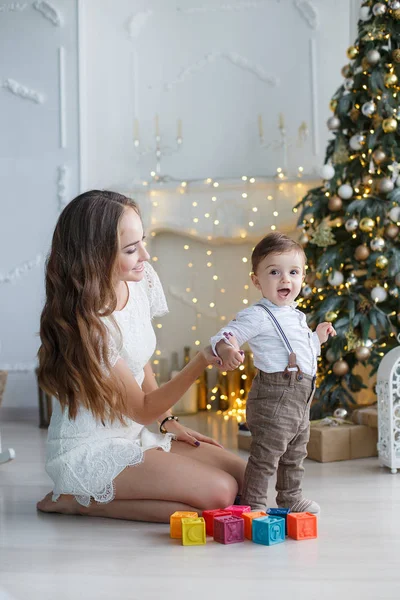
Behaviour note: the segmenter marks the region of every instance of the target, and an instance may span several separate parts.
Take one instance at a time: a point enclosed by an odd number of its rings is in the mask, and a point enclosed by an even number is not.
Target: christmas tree
[[[328,144],[324,166],[322,170],[323,185],[311,190],[294,210],[300,212],[299,223],[303,230],[300,240],[304,247],[308,261],[308,269],[300,305],[310,316],[310,324],[315,325],[323,321],[331,321],[338,334],[324,346],[320,360],[315,404],[312,409],[314,418],[329,414],[337,407],[349,408],[355,401],[355,394],[366,386],[356,368],[362,362],[368,369],[368,378],[375,373],[384,354],[397,345],[397,333],[400,326],[400,228],[400,0],[381,1],[369,0],[361,6],[357,40],[347,51],[349,62],[342,69],[344,81],[331,100],[330,107],[334,114],[328,120],[327,124],[334,137]]]

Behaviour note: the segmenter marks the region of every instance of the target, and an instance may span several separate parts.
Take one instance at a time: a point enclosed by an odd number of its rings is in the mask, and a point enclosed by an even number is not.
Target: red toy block
[[[231,512],[232,515],[239,517],[245,512],[247,513],[251,512],[251,507],[247,505],[233,505],[226,507],[224,510]]]
[[[312,539],[317,538],[317,517],[313,514],[305,512],[306,513],[289,513],[287,516],[287,532],[288,536],[296,540]]]
[[[214,517],[214,540],[223,544],[230,544],[244,541],[244,521],[241,517],[237,517],[232,515]]]
[[[229,511],[221,509],[215,509],[213,510],[206,510],[202,512],[202,517],[204,518],[206,525],[206,534],[213,537],[214,531],[214,518],[217,516],[225,516],[233,514]]]
[[[263,516],[267,516],[265,512],[263,511],[254,511],[250,512],[246,512],[242,513],[241,517],[244,521],[244,527],[245,537],[250,540],[252,540],[252,523],[253,519],[262,517]]]

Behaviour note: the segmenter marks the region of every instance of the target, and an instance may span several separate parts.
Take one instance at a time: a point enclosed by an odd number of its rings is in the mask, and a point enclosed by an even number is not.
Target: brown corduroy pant
[[[264,510],[267,505],[267,497],[269,478],[277,471],[276,500],[278,507],[289,507],[302,497],[301,483],[304,471],[303,462],[307,454],[307,445],[309,438],[309,414],[311,401],[315,390],[315,378],[305,374],[293,371],[285,375],[283,372],[269,373],[259,371],[255,377],[247,400],[246,419],[252,438],[249,461],[246,470],[241,500],[241,504],[250,505],[253,510]]]

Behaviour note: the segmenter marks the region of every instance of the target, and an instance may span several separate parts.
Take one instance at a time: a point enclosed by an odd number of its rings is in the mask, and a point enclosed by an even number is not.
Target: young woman
[[[90,191],[79,196],[65,207],[56,225],[46,271],[46,301],[41,318],[39,360],[40,385],[57,399],[48,433],[46,470],[54,483],[53,493],[48,494],[37,506],[40,511],[159,522],[168,522],[170,514],[177,510],[203,510],[232,504],[242,484],[245,465],[240,458],[226,451],[215,441],[183,426],[169,410],[209,364],[221,363],[208,348],[204,349],[172,380],[158,389],[150,362],[157,341],[150,320],[167,312],[165,297],[158,277],[148,261],[141,218],[136,203],[122,195],[106,191]],[[159,434],[152,433],[146,426],[157,420],[161,423]]]

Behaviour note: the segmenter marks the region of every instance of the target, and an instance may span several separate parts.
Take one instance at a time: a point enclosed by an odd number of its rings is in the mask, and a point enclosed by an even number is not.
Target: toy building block
[[[233,505],[226,507],[224,510],[231,512],[233,516],[241,517],[242,513],[247,512],[245,513],[251,512],[251,507],[247,505]]]
[[[206,525],[206,534],[213,537],[214,529],[214,518],[217,516],[224,516],[233,514],[229,511],[221,509],[216,509],[212,510],[206,510],[202,512],[202,517],[204,518]]]
[[[251,511],[253,512],[242,513],[242,516],[241,516],[244,521],[244,527],[245,537],[250,540],[252,540],[252,523],[253,519],[262,517],[263,516],[267,516],[265,512],[263,511]]]
[[[196,518],[184,518],[181,520],[182,526],[182,544],[186,546],[202,545],[206,544],[206,537],[205,522],[203,517],[198,517]]]
[[[287,536],[287,515],[291,512],[290,508],[268,508],[266,511],[268,515],[273,516],[279,516],[284,518],[285,520],[285,533]]]
[[[312,539],[317,538],[317,518],[315,514],[304,512],[306,513],[290,513],[287,517],[287,526],[288,536],[296,540]]]
[[[170,537],[174,539],[182,539],[182,518],[198,518],[198,512],[193,512],[177,511],[170,516]]]
[[[214,540],[223,544],[230,544],[244,541],[244,520],[240,517],[232,515],[227,515],[214,518]]]
[[[285,519],[281,517],[268,516],[257,518],[252,520],[252,542],[269,546],[277,544],[285,541]]]

